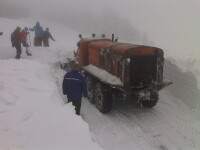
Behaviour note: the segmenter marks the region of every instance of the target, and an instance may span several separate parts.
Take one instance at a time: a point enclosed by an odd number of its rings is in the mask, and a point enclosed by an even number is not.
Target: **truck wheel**
[[[142,103],[143,106],[148,108],[152,108],[153,107],[157,104],[158,100],[158,94],[155,92],[151,92],[151,97],[150,98],[152,99],[148,100],[143,100]]]
[[[103,113],[107,113],[110,112],[110,111],[112,107],[112,95],[109,87],[107,87],[100,83],[98,83],[95,87],[95,100],[96,106],[99,111]]]
[[[90,103],[93,104],[94,104],[95,100],[94,99],[94,82],[91,76],[88,75],[86,78],[87,86],[88,96],[87,97]]]

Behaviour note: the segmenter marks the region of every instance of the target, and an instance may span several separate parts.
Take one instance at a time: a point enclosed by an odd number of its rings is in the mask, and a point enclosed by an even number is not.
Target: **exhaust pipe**
[[[112,41],[114,41],[114,34],[112,34]]]

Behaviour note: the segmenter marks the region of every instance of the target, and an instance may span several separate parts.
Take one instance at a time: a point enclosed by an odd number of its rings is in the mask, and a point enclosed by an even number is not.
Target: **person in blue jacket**
[[[36,24],[37,25],[32,28],[33,29],[29,28],[30,31],[35,31],[34,46],[42,46],[43,33],[44,31],[42,25],[41,27],[39,22],[37,22]]]
[[[66,73],[64,77],[62,87],[64,96],[65,95],[67,95],[68,101],[68,102],[72,102],[73,106],[75,106],[76,114],[79,115],[80,115],[81,102],[82,96],[87,97],[87,86],[86,81],[83,75],[79,72],[80,70],[80,65],[75,63],[72,66],[72,70]]]

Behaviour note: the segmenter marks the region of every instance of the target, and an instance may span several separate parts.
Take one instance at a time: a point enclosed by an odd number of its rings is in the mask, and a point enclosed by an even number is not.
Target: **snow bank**
[[[76,32],[70,31],[62,26],[58,26],[55,24],[50,24],[50,30],[58,42],[54,42],[50,41],[51,48],[30,48],[33,56],[26,56],[25,49],[22,47],[22,59],[18,60],[14,59],[16,52],[15,48],[12,48],[10,42],[10,34],[17,26],[24,27],[32,27],[36,24],[28,21],[6,19],[0,18],[0,31],[4,32],[3,36],[0,36],[0,114],[0,150],[64,150],[68,149],[79,150],[90,150],[102,149],[92,141],[88,126],[82,119],[81,117],[76,115],[73,107],[71,103],[67,104],[64,103],[65,97],[62,93],[60,84],[65,72],[59,69],[59,63],[60,59],[66,57],[66,52],[76,48],[76,41],[74,38],[70,39],[70,35],[77,36]],[[41,22],[41,25],[47,26],[50,22]],[[33,39],[33,33],[31,33],[31,43]],[[68,32],[68,39],[65,37]],[[60,51],[65,49],[65,53]],[[58,33],[60,34],[54,34],[54,31]]]
[[[164,78],[166,78],[172,81],[174,83],[169,87],[166,89],[171,92],[174,96],[178,98],[186,104],[198,115],[200,115],[199,106],[200,108],[200,73],[199,75],[200,69],[200,63],[199,59],[191,58],[167,58],[165,62],[164,71]]]
[[[59,149],[57,150],[72,149],[99,149],[98,146],[91,141],[88,126],[79,116],[75,115],[74,109],[71,104],[64,104],[58,90],[59,88],[54,77],[50,74],[52,69],[49,65],[33,60],[24,59],[18,60],[10,59],[8,60],[0,60],[0,98],[0,145],[0,149],[14,149],[37,150],[52,150]]]

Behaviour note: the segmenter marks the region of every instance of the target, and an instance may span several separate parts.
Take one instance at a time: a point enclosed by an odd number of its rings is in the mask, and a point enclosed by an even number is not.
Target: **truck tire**
[[[95,87],[95,93],[94,91],[95,97],[95,103],[98,110],[102,113],[106,113],[110,112],[110,111],[112,107],[112,94],[109,87],[107,87],[101,83],[98,83]]]
[[[87,88],[88,96],[87,97],[90,103],[93,104],[94,104],[95,101],[94,96],[94,91],[95,85],[94,81],[90,75],[87,75],[86,80],[87,84]]]
[[[151,92],[151,96],[149,97],[152,99],[148,100],[143,100],[142,103],[143,106],[148,108],[152,108],[153,107],[157,104],[158,100],[158,94],[155,92]]]

